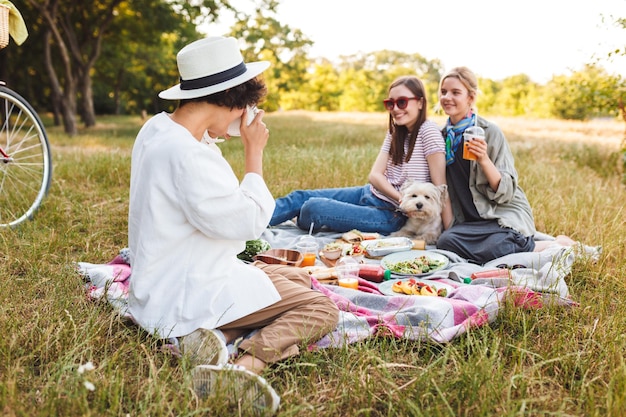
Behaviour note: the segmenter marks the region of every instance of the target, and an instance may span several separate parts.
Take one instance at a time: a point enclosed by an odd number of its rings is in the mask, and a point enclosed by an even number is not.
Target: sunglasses
[[[519,264],[511,265],[504,264],[500,264],[496,266],[496,268],[514,270],[516,269],[527,268],[527,266]]]
[[[400,97],[396,99],[391,98],[383,100],[383,102],[385,107],[388,111],[392,111],[396,105],[400,110],[406,109],[410,100],[420,100],[422,97]]]

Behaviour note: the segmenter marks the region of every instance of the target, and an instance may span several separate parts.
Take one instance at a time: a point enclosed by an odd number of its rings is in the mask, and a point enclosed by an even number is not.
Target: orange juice
[[[342,287],[358,290],[358,280],[355,278],[341,278],[339,279],[338,280],[338,285]]]
[[[314,266],[316,261],[316,254],[314,253],[304,253],[303,256],[303,260],[301,264],[302,267],[309,266]]]
[[[469,144],[472,140],[477,139],[485,140],[485,134],[484,129],[478,126],[469,126],[463,134],[463,158],[467,160],[477,160],[477,156],[468,149]]]
[[[463,145],[463,159],[470,160],[476,160],[477,158],[475,154],[469,150],[469,145],[471,141],[472,140],[469,140],[465,139]]]

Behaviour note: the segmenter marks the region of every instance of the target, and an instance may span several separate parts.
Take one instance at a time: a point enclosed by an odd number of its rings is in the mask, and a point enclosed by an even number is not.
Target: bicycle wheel
[[[14,227],[27,220],[31,219],[47,194],[50,185],[52,172],[51,153],[48,139],[43,125],[39,117],[30,104],[20,95],[8,88],[0,85],[0,227]]]

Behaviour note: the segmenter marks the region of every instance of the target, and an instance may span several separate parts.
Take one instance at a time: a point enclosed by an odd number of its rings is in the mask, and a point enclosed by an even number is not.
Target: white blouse
[[[245,249],[245,241],[258,238],[267,227],[275,206],[274,199],[261,176],[253,173],[246,174],[241,183],[215,144],[210,145],[197,141],[187,129],[171,120],[166,112],[155,116],[144,125],[138,134],[132,152],[128,233],[132,275],[129,293],[129,310],[136,322],[149,332],[162,337],[179,337],[190,333],[199,327],[212,329],[228,323],[266,307],[280,300],[280,296],[266,274],[258,268],[244,263],[235,256]]]

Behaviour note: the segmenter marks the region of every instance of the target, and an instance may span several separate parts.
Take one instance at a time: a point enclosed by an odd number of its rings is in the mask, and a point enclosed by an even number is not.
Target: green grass
[[[383,338],[373,339],[341,349],[307,352],[268,369],[264,375],[282,396],[280,416],[622,416],[626,407],[626,264],[625,211],[626,191],[614,166],[625,126],[618,123],[590,123],[496,119],[510,140],[523,187],[532,204],[538,229],[549,234],[567,234],[585,243],[604,247],[599,262],[578,261],[567,281],[572,296],[581,305],[575,308],[549,307],[539,310],[523,310],[507,305],[493,324],[474,330],[445,346]],[[136,117],[102,118],[98,127],[69,138],[57,128],[48,128],[53,147],[54,173],[50,193],[34,220],[15,230],[0,230],[0,413],[9,416],[164,416],[235,415],[221,402],[199,402],[191,390],[188,362],[175,360],[157,342],[116,315],[106,303],[86,300],[82,279],[74,271],[74,261],[108,262],[126,243],[130,150],[141,121]],[[387,120],[384,114],[324,114],[297,112],[266,115],[271,138],[265,153],[265,178],[277,197],[293,189],[363,184],[384,137]],[[221,146],[238,175],[242,174],[242,146],[237,138]],[[97,369],[80,374],[77,367],[91,360]],[[95,384],[94,392],[84,388],[85,380]]]

